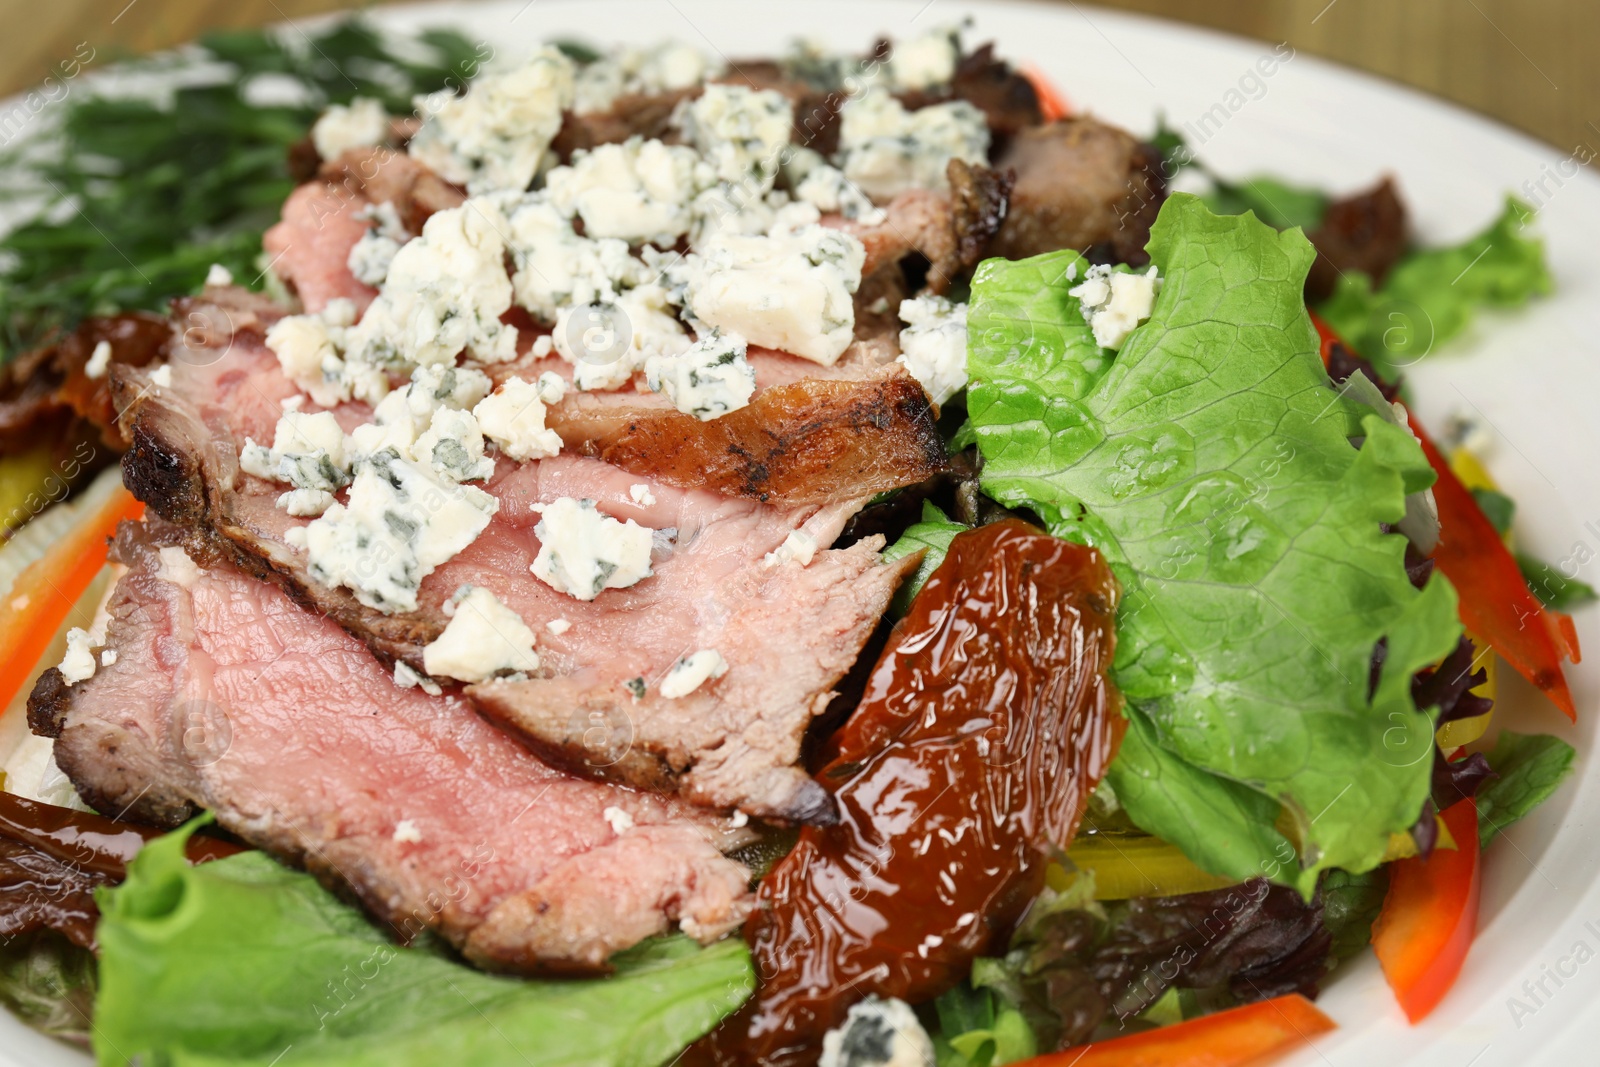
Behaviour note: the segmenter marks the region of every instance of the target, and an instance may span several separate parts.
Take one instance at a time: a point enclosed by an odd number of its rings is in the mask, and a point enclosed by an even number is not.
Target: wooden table
[[[1154,14],[1276,42],[1406,82],[1485,113],[1552,143],[1565,155],[1584,145],[1600,153],[1600,1],[1584,0],[1099,0],[1099,5]],[[0,0],[0,93],[13,93],[37,83],[87,47],[96,50],[98,63],[119,50],[146,51],[189,40],[208,29],[252,25],[362,5],[338,0]]]

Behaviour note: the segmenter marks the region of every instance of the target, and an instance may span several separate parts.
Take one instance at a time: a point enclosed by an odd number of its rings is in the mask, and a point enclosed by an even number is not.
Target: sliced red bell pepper
[[[1020,71],[1033,88],[1038,99],[1043,118],[1046,123],[1051,123],[1070,116],[1073,112],[1070,103],[1041,70],[1032,64],[1026,64]]]
[[[1449,579],[1459,595],[1459,614],[1468,631],[1484,640],[1517,671],[1540,689],[1574,722],[1577,714],[1562,667],[1563,657],[1579,663],[1581,654],[1571,618],[1546,609],[1530,589],[1508,547],[1414,416],[1409,422],[1438,478],[1433,490],[1441,527],[1440,541],[1433,555],[1436,567]],[[1321,354],[1326,365],[1332,345],[1340,339],[1324,321],[1311,315],[1322,341]]]
[[[1479,907],[1480,879],[1478,819],[1474,800],[1458,802],[1441,814],[1456,844],[1455,850],[1438,848],[1425,860],[1417,856],[1390,864],[1390,883],[1381,912],[1373,928],[1373,946],[1385,975],[1408,1019],[1415,1024],[1431,1012],[1452,986],[1461,969],[1473,939]]]
[[[1023,1062],[1019,1067],[1231,1067],[1256,1063],[1263,1057],[1279,1052],[1335,1028],[1335,1023],[1303,996],[1292,994],[1242,1006],[1157,1029],[1043,1055]]]
[[[0,710],[7,706],[31,676],[36,665],[77,602],[106,562],[109,540],[121,520],[139,518],[145,507],[120,485],[46,553],[23,570],[0,606]]]

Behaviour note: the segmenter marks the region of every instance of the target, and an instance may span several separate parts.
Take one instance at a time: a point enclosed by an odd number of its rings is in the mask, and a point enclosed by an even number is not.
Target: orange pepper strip
[[[1438,478],[1433,490],[1441,527],[1441,538],[1433,556],[1436,565],[1458,591],[1460,617],[1469,632],[1487,642],[1504,659],[1555,703],[1574,722],[1576,709],[1562,667],[1563,657],[1579,663],[1581,653],[1571,617],[1547,610],[1530,589],[1509,549],[1423,428],[1413,417],[1409,422]],[[1326,323],[1313,314],[1312,318],[1322,340],[1321,351],[1325,366],[1337,337]]]
[[[1019,1067],[1238,1067],[1290,1048],[1335,1028],[1335,1023],[1301,995],[1293,994],[1247,1005],[1141,1033],[1043,1055],[1023,1062]]]
[[[144,508],[125,488],[117,487],[104,503],[77,525],[46,553],[23,570],[0,606],[0,709],[8,705],[27,682],[39,660],[86,589],[106,563],[109,540],[122,520],[140,518]]]
[[[1385,975],[1409,1021],[1416,1024],[1435,1008],[1456,980],[1473,940],[1479,907],[1480,877],[1478,819],[1474,801],[1467,799],[1452,806],[1441,815],[1457,845],[1455,850],[1436,849],[1426,861],[1416,856],[1390,864],[1390,883],[1380,915],[1373,928],[1373,946]]]
[[[1041,70],[1032,64],[1027,64],[1020,69],[1024,77],[1031,85],[1038,99],[1043,119],[1047,123],[1052,123],[1071,116],[1074,111],[1066,98]]]

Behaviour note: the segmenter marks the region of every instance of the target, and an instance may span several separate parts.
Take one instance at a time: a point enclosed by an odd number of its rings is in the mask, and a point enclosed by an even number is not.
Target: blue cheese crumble
[[[756,387],[755,373],[747,358],[747,343],[742,336],[714,330],[677,356],[653,356],[645,362],[648,388],[668,397],[679,411],[693,415],[704,422],[747,406]]]
[[[707,325],[743,336],[749,343],[784,351],[830,367],[853,341],[854,309],[852,298],[860,283],[865,254],[861,240],[840,231],[813,224],[790,230],[779,227],[766,236],[718,232],[689,261],[685,300],[693,315]]]
[[[655,531],[630,520],[622,522],[598,512],[592,500],[563,497],[540,507],[541,519],[534,531],[540,542],[540,550],[531,567],[532,573],[554,589],[588,602],[607,589],[630,587],[653,573],[650,564]]]
[[[553,168],[546,177],[545,193],[550,203],[568,217],[581,217],[587,238],[618,238],[631,244],[652,243],[668,248],[689,230],[691,220],[690,203],[712,179],[709,169],[692,148],[633,137],[621,144],[608,144],[575,153],[570,165]]]
[[[659,688],[661,695],[668,699],[677,699],[688,695],[710,680],[719,678],[727,672],[728,664],[716,649],[705,649],[679,659],[669,671]]]
[[[482,490],[436,478],[416,464],[387,449],[359,461],[346,504],[334,504],[302,530],[310,578],[327,586],[349,588],[364,605],[386,613],[417,610],[419,586],[424,578],[475,540],[499,508],[498,500]]]
[[[620,95],[641,93],[657,94],[698,85],[715,70],[704,55],[689,45],[676,41],[668,41],[649,48],[621,48],[581,67],[576,76],[573,110],[580,115],[610,110]]]
[[[268,480],[286,482],[298,489],[331,492],[349,484],[351,478],[346,465],[346,438],[335,417],[329,411],[310,414],[287,410],[276,424],[273,447],[268,449],[247,437],[239,458],[240,468],[250,474]]]
[[[648,272],[643,262],[629,255],[628,242],[615,238],[593,238],[576,234],[568,218],[540,194],[506,202],[508,244],[516,268],[512,280],[516,301],[540,322],[555,323],[562,309],[614,300],[620,293],[647,280]]]
[[[318,118],[312,128],[311,137],[319,157],[324,160],[336,160],[348,150],[382,144],[387,139],[389,131],[389,118],[381,101],[371,98],[357,96],[347,105],[333,104]]]
[[[463,585],[452,598],[456,610],[440,636],[424,648],[424,667],[429,675],[473,683],[513,674],[527,674],[539,669],[539,658],[534,650],[535,634],[520,617],[489,590],[470,585]]]
[[[764,192],[771,189],[791,137],[794,116],[791,101],[776,90],[712,83],[695,100],[683,102],[674,117],[686,140],[697,149],[711,166],[716,179]]]
[[[569,58],[547,45],[518,67],[484,74],[470,83],[465,93],[459,96],[450,88],[414,100],[424,121],[409,145],[409,154],[448,180],[465,186],[472,195],[495,190],[525,190],[531,183],[552,139],[560,129],[562,114],[574,101],[574,68]]]
[[[1069,290],[1069,295],[1078,299],[1085,319],[1092,329],[1097,344],[1104,348],[1119,349],[1132,331],[1150,317],[1161,283],[1158,268],[1152,265],[1143,274],[1116,270],[1107,265],[1094,265],[1087,270],[1084,281]]]
[[[543,382],[535,383],[521,378],[513,377],[504,382],[494,393],[479,402],[473,411],[483,435],[497,445],[502,453],[519,462],[557,455],[563,445],[560,436],[545,426],[547,410]],[[562,380],[546,371],[558,384]]]
[[[874,87],[846,101],[840,111],[840,166],[845,177],[875,201],[884,201],[910,189],[947,190],[946,168],[952,158],[975,164],[986,163],[990,137],[984,114],[969,102],[958,100],[909,111],[884,88]]]
[[[936,1058],[932,1042],[909,1005],[896,998],[881,999],[872,996],[850,1008],[844,1023],[825,1034],[819,1067],[933,1067]]]
[[[899,318],[908,325],[899,333],[901,355],[897,358],[921,384],[934,403],[942,405],[967,386],[967,304],[954,303],[940,296],[930,295],[902,301],[898,310]]]

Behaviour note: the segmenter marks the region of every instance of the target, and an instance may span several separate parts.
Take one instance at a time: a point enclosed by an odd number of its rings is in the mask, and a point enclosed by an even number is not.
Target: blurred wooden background
[[[1145,12],[1276,42],[1287,40],[1296,48],[1405,82],[1498,118],[1570,152],[1582,144],[1600,148],[1600,0],[1169,0],[1094,0],[1100,6]],[[36,84],[86,40],[94,49],[146,51],[185,41],[210,28],[256,25],[292,17],[366,5],[335,0],[0,0],[0,95]]]

